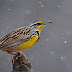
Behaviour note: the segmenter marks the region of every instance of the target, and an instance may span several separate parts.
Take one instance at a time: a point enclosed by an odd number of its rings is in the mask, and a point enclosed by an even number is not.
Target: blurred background
[[[50,20],[54,22],[55,23],[51,24],[48,25],[42,30],[40,39],[34,45],[28,49],[22,51],[27,57],[30,61],[32,65],[32,67],[31,72],[72,72],[72,0],[0,0],[0,37],[1,37],[8,33],[12,30],[16,28],[24,26],[28,26],[32,23],[40,20],[41,21],[46,21]],[[12,68],[12,66],[11,62],[12,56],[7,54],[8,53],[0,51],[0,72],[11,72]]]

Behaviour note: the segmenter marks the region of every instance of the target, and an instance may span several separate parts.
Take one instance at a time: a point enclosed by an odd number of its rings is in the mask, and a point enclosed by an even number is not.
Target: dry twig
[[[17,55],[13,57],[12,63],[13,71],[11,72],[31,72],[31,64],[29,60],[27,59],[25,55],[21,54],[18,53]]]

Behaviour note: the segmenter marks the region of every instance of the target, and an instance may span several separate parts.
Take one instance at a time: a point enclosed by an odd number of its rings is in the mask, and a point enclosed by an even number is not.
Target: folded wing
[[[0,50],[5,50],[17,48],[22,42],[26,42],[31,36],[31,34],[29,34],[30,30],[30,27],[20,27],[22,28],[18,28],[14,30],[8,34],[4,36],[4,37],[0,39]]]

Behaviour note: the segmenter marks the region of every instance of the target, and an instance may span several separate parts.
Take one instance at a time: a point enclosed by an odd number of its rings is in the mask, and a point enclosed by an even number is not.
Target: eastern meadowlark
[[[48,23],[45,23],[41,21],[38,21],[34,23],[29,26],[26,26],[15,29],[11,32],[6,35],[0,39],[0,50],[8,52],[9,54],[13,54],[12,53],[17,51],[26,49],[33,45],[38,39],[40,36],[41,31],[46,24],[49,24],[53,22],[49,21]]]

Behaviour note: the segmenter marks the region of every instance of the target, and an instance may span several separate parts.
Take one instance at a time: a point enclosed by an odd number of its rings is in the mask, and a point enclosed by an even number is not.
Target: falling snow
[[[10,10],[9,8],[8,10]]]
[[[60,7],[59,5],[58,7]]]
[[[44,5],[41,5],[41,7],[44,7]]]
[[[64,41],[64,43],[67,43],[67,41]]]
[[[66,56],[62,56],[61,59],[61,61],[66,61],[67,57]]]
[[[49,53],[53,56],[55,56],[56,55],[54,51],[52,51]]]
[[[37,2],[40,3],[41,5],[41,2]]]

